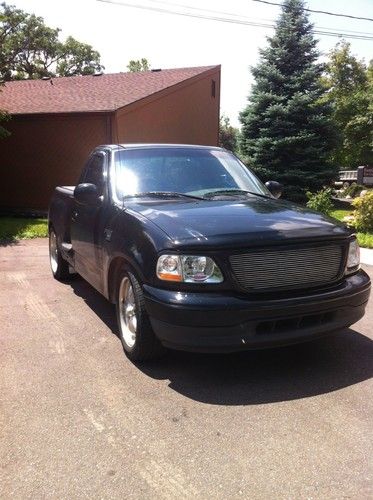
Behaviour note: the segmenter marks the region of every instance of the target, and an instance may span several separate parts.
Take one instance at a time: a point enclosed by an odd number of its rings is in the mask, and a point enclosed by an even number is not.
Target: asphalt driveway
[[[373,372],[373,300],[364,319],[341,334],[293,347],[228,355],[202,355],[171,352],[162,361],[136,366],[125,359],[116,331],[113,307],[80,278],[64,285],[53,280],[49,268],[46,239],[38,239],[0,248],[0,498],[119,498],[248,498],[367,499],[373,497],[373,405],[371,376]],[[365,268],[373,279],[373,267]]]

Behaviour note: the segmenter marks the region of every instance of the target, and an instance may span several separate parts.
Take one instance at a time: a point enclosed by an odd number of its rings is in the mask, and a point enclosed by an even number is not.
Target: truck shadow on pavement
[[[353,330],[349,329],[341,333],[311,342],[282,348],[252,351],[222,355],[201,354],[177,352],[169,352],[165,358],[155,363],[137,365],[144,373],[156,379],[170,379],[170,388],[189,398],[205,403],[223,405],[248,405],[278,402],[304,398],[327,393],[359,383],[370,378],[373,374],[372,361],[373,357],[373,341]]]
[[[373,377],[373,341],[367,337],[350,328],[340,333],[307,343],[282,348],[240,352],[232,354],[201,354],[170,351],[161,359],[145,363],[136,363],[137,368],[153,379],[170,381],[169,388],[185,396],[204,403],[220,405],[252,405],[294,400],[332,392],[358,383]],[[74,280],[71,284],[75,294],[83,298],[85,302],[116,336],[118,335],[113,306],[83,280]],[[123,358],[124,363],[131,362]]]
[[[9,237],[5,237],[7,238],[0,238],[0,247],[14,246],[19,244],[19,240],[15,238]]]

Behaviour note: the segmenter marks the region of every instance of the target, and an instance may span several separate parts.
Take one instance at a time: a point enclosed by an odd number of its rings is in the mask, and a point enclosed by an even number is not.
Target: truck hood
[[[165,232],[176,246],[213,246],[226,247],[251,245],[260,245],[287,240],[320,239],[330,239],[346,237],[351,233],[345,226],[330,218],[316,212],[291,203],[268,198],[254,196],[247,199],[233,199],[221,201],[147,200],[137,200],[129,205],[127,209],[136,211],[151,221]]]

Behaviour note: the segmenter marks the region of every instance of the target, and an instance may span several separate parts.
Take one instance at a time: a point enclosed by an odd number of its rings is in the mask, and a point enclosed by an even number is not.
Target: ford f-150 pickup
[[[154,144],[106,145],[96,148],[89,157],[76,187],[56,187],[49,209],[49,242],[51,270],[55,278],[64,282],[74,270],[116,306],[119,335],[127,356],[134,361],[148,359],[161,354],[165,347],[193,351],[228,351],[284,345],[312,339],[350,326],[363,316],[370,292],[370,280],[359,264],[359,249],[355,236],[342,224],[317,212],[278,199],[282,187],[274,181],[263,184],[231,153],[218,147]]]

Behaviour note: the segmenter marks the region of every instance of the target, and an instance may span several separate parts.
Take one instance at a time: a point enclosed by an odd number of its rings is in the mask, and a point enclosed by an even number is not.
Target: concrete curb
[[[362,264],[371,265],[373,266],[373,249],[360,248],[360,252],[361,262]]]

